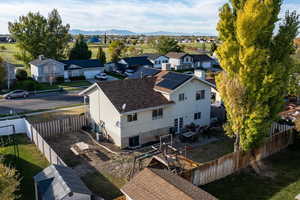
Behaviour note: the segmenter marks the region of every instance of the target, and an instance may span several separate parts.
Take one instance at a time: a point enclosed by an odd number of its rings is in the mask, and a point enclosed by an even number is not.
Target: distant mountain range
[[[105,33],[108,35],[139,35],[156,36],[160,35],[177,36],[206,36],[210,34],[201,33],[199,32],[191,33],[173,32],[160,31],[154,32],[150,32],[138,33],[127,30],[121,30],[115,29],[100,31],[101,30],[91,31],[77,29],[73,29],[69,31],[70,34],[75,35],[81,34],[86,35],[104,35]]]

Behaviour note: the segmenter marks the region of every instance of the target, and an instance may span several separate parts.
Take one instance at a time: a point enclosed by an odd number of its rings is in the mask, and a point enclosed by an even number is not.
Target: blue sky
[[[168,31],[181,32],[198,32],[216,35],[215,27],[218,20],[218,10],[227,0],[50,0],[0,0],[0,33],[7,33],[7,22],[16,20],[20,15],[24,15],[30,11],[39,12],[46,16],[53,8],[57,8],[62,16],[64,23],[69,23],[72,29],[97,30],[114,29],[125,29],[137,32]],[[285,10],[297,10],[300,14],[300,0],[285,0],[282,9],[282,15]]]

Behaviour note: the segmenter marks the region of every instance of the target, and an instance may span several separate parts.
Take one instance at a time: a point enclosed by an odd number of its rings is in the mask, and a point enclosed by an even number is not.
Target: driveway
[[[18,99],[6,100],[4,99],[0,100],[0,114],[10,114],[11,109],[14,112],[20,113],[25,112],[29,112],[46,109],[52,109],[58,107],[70,106],[71,105],[83,103],[83,97],[82,97],[77,94],[81,91],[74,91],[70,92],[55,92],[43,94],[32,95],[25,99]]]

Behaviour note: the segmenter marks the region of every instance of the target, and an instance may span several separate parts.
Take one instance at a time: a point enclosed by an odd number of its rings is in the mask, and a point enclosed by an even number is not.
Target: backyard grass
[[[200,147],[187,152],[187,157],[192,160],[199,163],[203,163],[214,160],[227,154],[233,152],[234,148],[234,141],[231,139],[227,137],[224,137],[224,138],[218,141],[207,144]]]
[[[22,178],[21,182],[20,191],[21,196],[20,200],[33,200],[35,197],[34,189],[33,176],[41,171],[49,165],[48,161],[44,158],[42,154],[39,152],[34,144],[31,144],[26,135],[17,135],[17,142],[19,145],[19,151],[20,159],[17,161],[15,161],[13,146],[0,147],[0,155],[4,155],[5,163],[9,163],[17,168]]]
[[[206,185],[201,188],[215,196],[221,200],[241,200],[239,199],[248,200],[294,200],[296,195],[300,194],[300,142],[298,137],[297,143],[283,151],[272,156],[264,161],[264,163],[267,167],[268,173],[273,175],[269,177],[255,174],[251,169],[247,169],[218,181]]]
[[[123,186],[125,185],[125,181],[121,180],[122,179],[117,179],[109,175],[102,172],[101,173],[97,172],[93,173],[90,173],[85,175],[82,179],[83,181],[87,186],[92,191],[105,199],[111,200],[116,198],[122,195],[122,194],[119,189]]]

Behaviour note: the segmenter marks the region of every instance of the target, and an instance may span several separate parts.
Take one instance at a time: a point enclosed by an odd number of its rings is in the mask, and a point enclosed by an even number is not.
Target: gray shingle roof
[[[154,60],[160,57],[160,56],[164,56],[163,55],[152,53],[146,53],[148,54],[143,54],[140,56],[145,57],[146,57],[151,60]]]
[[[64,198],[64,197],[72,192],[73,193],[78,193],[83,194],[92,195],[91,191],[88,189],[77,175],[74,170],[70,168],[58,165],[51,165],[43,170],[43,171],[34,176],[34,179],[37,184],[39,193],[41,196],[43,200],[51,200],[55,199],[56,200],[60,200]]]
[[[70,68],[71,65],[75,65],[80,67],[83,68],[93,68],[104,67],[104,65],[99,61],[101,60],[95,59],[91,59],[87,60],[61,60],[60,62],[64,64],[65,64],[65,70],[70,70],[75,68]]]
[[[137,70],[139,71],[137,71],[133,74],[127,77],[127,78],[131,79],[135,79],[143,77],[144,79],[144,77],[153,76],[159,73],[160,73],[161,70],[148,67],[142,67]]]
[[[44,59],[40,60],[42,59],[37,59],[30,62],[28,63],[35,66],[39,66],[46,65],[51,63],[55,63],[59,62],[53,59],[49,59],[51,58],[47,59]]]
[[[137,110],[151,108],[170,104],[174,103],[164,97],[161,93],[154,90],[156,78],[152,77],[151,78],[137,79],[130,79],[111,81],[97,83],[102,90],[114,106],[119,112],[119,113],[123,113]]]
[[[150,62],[147,58],[148,57],[143,56],[139,56],[137,57],[129,57],[121,59],[123,60],[127,63],[129,67],[144,66],[146,65],[151,66],[154,64]]]
[[[170,52],[164,56],[167,56],[165,57],[171,58],[180,59],[188,55],[189,55],[189,54],[182,52]]]
[[[191,55],[193,57],[193,61],[196,62],[214,62],[214,59],[213,59],[207,55],[205,54],[195,54]]]

